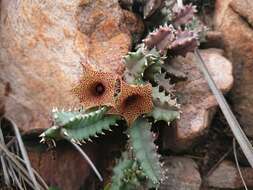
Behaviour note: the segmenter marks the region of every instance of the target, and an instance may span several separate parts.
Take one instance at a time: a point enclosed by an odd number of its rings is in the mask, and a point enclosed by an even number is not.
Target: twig
[[[236,141],[234,137],[233,140],[233,148],[234,156],[237,168],[241,179],[244,186],[245,190],[248,190],[247,186],[243,177],[241,171],[238,161],[236,150]]]
[[[16,184],[20,190],[23,190],[23,188],[21,184],[22,182],[20,184],[20,178],[19,180],[13,168],[11,163],[9,163],[11,162],[7,160],[7,161],[9,165],[9,171],[10,175],[12,178],[14,183],[16,183]]]
[[[230,127],[233,134],[240,146],[251,166],[253,169],[253,148],[247,137],[241,128],[240,125],[237,120],[230,108],[226,100],[221,92],[217,87],[205,64],[205,63],[200,54],[198,49],[196,47],[195,51],[195,55],[197,59],[197,64],[199,68],[202,72],[208,84],[218,103]]]
[[[178,8],[184,7],[183,6],[183,0],[177,0],[177,2]]]
[[[68,140],[81,154],[91,167],[101,182],[102,180],[103,182],[103,179],[101,175],[97,169],[88,156],[78,145]]]
[[[0,156],[1,162],[4,176],[4,180],[7,186],[10,187],[10,179],[9,177],[7,168],[4,157],[1,155]],[[2,120],[2,117],[0,117],[0,143],[5,144],[3,135],[2,131],[1,127],[2,128],[1,124]]]
[[[41,184],[44,185],[45,188],[48,189],[50,188],[48,186],[43,179],[37,171],[32,168],[32,169],[38,180],[40,180]],[[25,164],[25,161],[21,158],[17,156],[15,157],[21,162]]]
[[[232,150],[232,146],[218,161],[219,162],[216,162],[208,172],[206,175],[206,177],[210,176],[212,173],[217,167],[228,155]]]
[[[13,164],[12,165],[15,170],[21,175],[22,175],[22,177],[27,183],[28,184],[33,188],[34,188],[33,184],[30,182],[29,175],[26,171],[24,167],[17,161],[13,155],[14,154],[10,152],[5,146],[0,143],[0,148],[5,154]]]
[[[29,174],[34,185],[36,190],[40,190],[39,185],[36,179],[32,169],[30,161],[28,157],[27,152],[26,150],[22,139],[18,128],[15,123],[16,122],[14,122],[10,120],[10,122],[11,122],[16,136],[18,141],[22,156],[24,160]]]

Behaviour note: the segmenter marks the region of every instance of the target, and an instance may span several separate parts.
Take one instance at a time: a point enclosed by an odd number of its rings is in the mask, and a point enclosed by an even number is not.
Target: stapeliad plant
[[[118,121],[123,119],[128,127],[126,131],[128,138],[126,150],[114,168],[111,183],[107,185],[106,189],[116,190],[135,189],[140,189],[140,187],[153,187],[157,188],[162,181],[165,180],[164,171],[159,160],[160,156],[157,152],[157,147],[154,143],[156,135],[151,130],[152,126],[158,121],[165,121],[169,126],[171,122],[180,117],[180,107],[174,94],[174,86],[166,75],[169,74],[178,77],[184,77],[183,74],[173,70],[166,64],[166,60],[174,56],[185,56],[187,52],[193,51],[198,45],[198,39],[202,27],[194,15],[196,8],[190,4],[179,8],[173,1],[159,1],[159,4],[152,0],[144,1],[137,1],[143,8],[143,14],[146,19],[158,19],[149,29],[156,28],[148,34],[141,44],[137,45],[136,51],[128,53],[124,58],[126,68],[123,76],[118,76],[113,73],[105,72],[101,71],[92,65],[87,64],[83,64],[84,73],[83,77],[72,91],[79,99],[83,108],[71,110],[59,110],[55,107],[52,111],[53,126],[40,135],[42,138],[41,142],[50,141],[54,142],[61,139],[65,139],[75,144],[79,144],[91,141],[93,137],[98,137],[108,131],[112,130],[114,126],[118,126]]]

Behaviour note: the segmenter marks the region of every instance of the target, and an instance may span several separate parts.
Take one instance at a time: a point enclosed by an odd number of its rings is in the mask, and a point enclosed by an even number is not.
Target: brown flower
[[[115,91],[115,87],[118,76],[112,73],[110,73],[98,71],[94,69],[88,64],[83,64],[84,70],[84,75],[77,86],[72,89],[73,93],[78,96],[78,97],[80,101],[84,106],[87,109],[91,107],[95,107],[103,105],[111,106],[114,107],[115,105],[115,100],[114,95]]]
[[[143,85],[145,86],[135,85],[130,85],[122,81],[121,86],[121,91],[116,101],[116,108],[118,113],[124,117],[128,124],[129,125],[131,125],[134,120],[138,118],[141,114],[147,113],[152,111],[153,104],[152,99],[152,88],[151,84]]]

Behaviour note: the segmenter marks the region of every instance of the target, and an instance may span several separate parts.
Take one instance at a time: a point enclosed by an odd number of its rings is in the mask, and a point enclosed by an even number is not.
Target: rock
[[[239,1],[232,0],[230,4],[233,10],[242,17],[242,19],[244,18],[247,23],[251,26],[248,27],[252,27],[253,23],[253,12],[252,14],[253,6],[253,2],[248,0],[244,1],[241,0]]]
[[[83,150],[89,157],[100,173],[103,179],[101,183],[87,162],[71,144],[65,141],[56,141],[56,148],[49,148],[43,144],[35,143],[34,139],[30,140],[26,138],[26,148],[33,167],[42,177],[49,186],[55,186],[62,190],[76,190],[85,189],[94,190],[101,189],[109,183],[111,179],[113,167],[115,166],[115,162],[121,155],[121,150],[125,148],[127,138],[123,132],[124,129],[120,127],[114,127],[112,132],[105,131],[106,135],[99,136],[99,138],[92,138],[92,142],[88,142],[81,146]]]
[[[207,179],[208,184],[209,186],[224,189],[237,189],[242,188],[244,187],[237,168],[233,162],[224,160],[216,169],[215,169]],[[240,167],[242,174],[246,184],[247,184],[248,188],[253,187],[253,169],[249,167]]]
[[[20,129],[25,133],[39,132],[51,126],[50,114],[52,107],[66,108],[73,106],[79,106],[79,100],[69,92],[77,82],[82,74],[81,61],[88,62],[95,64],[102,70],[111,72],[121,74],[124,68],[122,57],[128,52],[131,47],[131,34],[137,34],[143,30],[143,25],[140,21],[134,26],[130,27],[130,23],[135,22],[135,15],[129,12],[127,14],[120,7],[117,0],[96,0],[42,1],[36,0],[31,3],[27,1],[1,0],[0,41],[0,98],[4,97],[5,101],[5,116],[15,122]],[[93,183],[96,179],[93,174],[90,180],[90,168],[72,147],[57,147],[56,151],[44,152],[30,151],[30,155],[32,164],[49,184],[58,185],[63,189],[71,189],[75,190],[80,189],[82,185],[90,182]],[[98,149],[88,144],[84,147],[87,152],[96,163],[101,164],[101,161]],[[83,185],[87,188],[91,189],[91,185]],[[109,144],[106,149],[111,149]],[[104,158],[103,162],[109,161]],[[118,144],[119,140],[113,144]],[[114,156],[109,158],[113,160]]]
[[[166,128],[164,129],[163,146],[164,149],[171,149],[175,151],[182,150],[188,148],[200,138],[205,133],[209,126],[213,116],[217,103],[215,97],[209,89],[208,85],[196,65],[194,55],[189,53],[186,58],[180,57],[174,59],[171,63],[172,67],[175,67],[177,70],[187,74],[188,80],[176,83],[176,90],[178,93],[178,100],[181,105],[181,111],[182,111],[180,119],[176,121],[175,127]],[[233,82],[232,69],[232,63],[222,56],[222,51],[217,49],[209,49],[207,50],[202,50],[201,54],[211,74],[219,89],[224,93],[229,91],[232,86]]]
[[[129,12],[127,14],[120,7],[117,0],[110,0],[82,1],[78,0],[64,1],[47,1],[49,2],[35,1],[32,3],[24,1],[18,3],[14,0],[3,0],[1,5],[0,40],[0,68],[1,66],[0,82],[1,86],[8,83],[11,90],[6,99],[6,116],[16,122],[19,127],[25,132],[40,131],[51,125],[50,114],[52,107],[56,106],[61,108],[64,107],[76,106],[80,103],[70,92],[82,73],[81,61],[90,62],[95,64],[103,70],[114,72],[121,74],[124,68],[122,61],[122,57],[128,52],[131,46],[131,33],[137,34],[143,30],[143,25],[140,21],[134,26],[130,26],[129,22],[131,23],[135,21],[135,15]]]
[[[140,41],[142,36],[143,36],[143,32],[145,28],[144,24],[142,20],[138,15],[134,15],[132,12],[125,10],[123,10],[124,16],[124,22],[126,23],[127,27],[131,33],[132,35],[132,39],[134,42],[138,42]]]
[[[82,9],[78,11],[78,27],[85,36],[85,38],[81,39],[81,44],[85,44],[85,41],[89,40],[89,49],[86,53],[86,56],[89,57],[89,61],[97,65],[105,71],[114,71],[121,75],[124,69],[122,56],[128,52],[131,45],[131,36],[129,31],[126,26],[124,12],[119,6],[118,1],[114,0],[107,1],[105,0],[97,0],[95,1],[87,1],[87,3],[82,5]]]
[[[252,73],[253,69],[253,24],[253,1],[247,0],[217,0],[215,8],[214,25],[217,31],[220,31],[222,34],[226,53],[233,64],[235,80],[235,84],[231,92],[231,101],[233,109],[241,125],[245,128],[247,135],[253,137],[253,122],[252,118],[253,112],[253,77]]]
[[[204,49],[209,48],[218,48],[223,49],[224,47],[222,36],[222,33],[217,31],[207,31],[206,34],[206,38],[205,36],[206,41],[202,42],[201,47],[206,48]]]
[[[4,114],[5,110],[4,105],[4,99],[0,98],[0,119]]]
[[[166,170],[165,176],[168,178],[161,184],[160,190],[199,190],[201,185],[201,177],[199,173],[197,165],[192,159],[183,157],[177,157],[171,156],[164,159],[164,167]]]
[[[61,144],[62,145],[57,145],[57,147],[53,149],[45,151],[45,147],[38,147],[28,148],[28,152],[30,160],[34,169],[38,171],[47,184],[52,187],[57,187],[63,190],[77,190],[81,187],[85,187],[91,189],[92,185],[94,182],[94,178],[96,178],[93,171],[85,159],[81,156],[79,152],[69,145]],[[97,154],[94,150],[98,151],[98,147],[94,146],[85,146],[84,151],[90,158],[94,164],[98,163],[98,159]]]

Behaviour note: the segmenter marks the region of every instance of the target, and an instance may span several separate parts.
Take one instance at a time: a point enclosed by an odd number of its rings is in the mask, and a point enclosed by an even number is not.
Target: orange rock
[[[18,4],[13,0],[2,0],[1,15],[2,19],[0,23],[1,27],[0,36],[0,62],[1,72],[0,82],[1,86],[9,83],[12,90],[6,98],[6,116],[16,122],[19,128],[26,132],[42,130],[51,126],[50,116],[52,107],[67,108],[73,106],[79,106],[79,100],[71,93],[71,89],[76,85],[82,75],[82,70],[81,61],[87,61],[97,66],[104,71],[115,72],[119,74],[123,73],[124,67],[122,57],[128,52],[131,47],[131,38],[130,30],[127,26],[123,11],[120,7],[117,1],[97,0],[93,1],[83,0],[78,0],[59,2],[52,1],[44,2],[37,1],[31,4],[29,1],[23,1]],[[143,30],[136,29],[137,33]]]
[[[228,57],[232,62],[234,67],[235,85],[231,92],[231,101],[233,108],[233,110],[239,120],[239,122],[244,128],[247,135],[253,137],[253,122],[252,118],[253,112],[253,74],[252,76],[253,68],[253,10],[253,1],[237,0],[217,0],[216,3],[215,8],[214,25],[216,30],[221,32],[224,42],[226,53]]]

